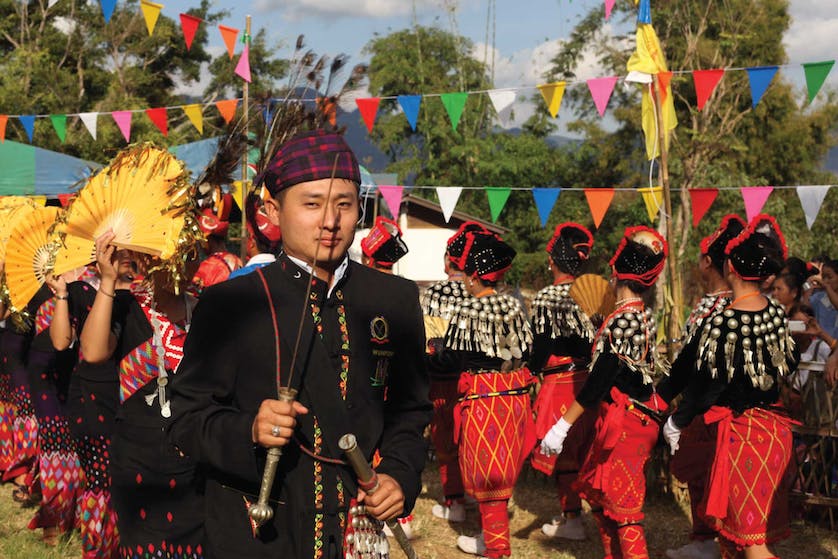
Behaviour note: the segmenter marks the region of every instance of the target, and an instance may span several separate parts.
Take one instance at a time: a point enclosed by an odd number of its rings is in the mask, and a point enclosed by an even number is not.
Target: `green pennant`
[[[65,143],[66,133],[66,114],[55,114],[50,116],[51,121],[56,133],[61,141],[62,144]]]
[[[456,131],[468,97],[468,92],[458,92],[456,93],[451,93],[441,94],[440,97],[452,124],[453,129]]]
[[[809,104],[811,103],[819,91],[832,68],[835,60],[811,63],[804,63],[803,65],[807,87]]]
[[[493,223],[496,222],[505,205],[506,204],[511,192],[511,188],[497,187],[485,187],[490,209],[491,215]]]

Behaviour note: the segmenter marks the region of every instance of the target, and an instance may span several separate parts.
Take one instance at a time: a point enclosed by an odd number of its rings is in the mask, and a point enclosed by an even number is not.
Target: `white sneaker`
[[[413,515],[410,515],[404,518],[399,518],[398,521],[402,528],[408,540],[413,539],[412,518]],[[384,532],[386,536],[390,537],[394,537],[393,533],[389,526],[385,522],[384,528]]]
[[[457,545],[460,550],[467,553],[480,556],[484,555],[487,550],[482,532],[478,536],[473,537],[462,535],[457,538]]]
[[[549,537],[554,538],[559,538],[571,540],[586,540],[586,535],[584,525],[580,517],[571,518],[555,517],[552,522],[542,526],[542,532]]]
[[[463,504],[453,500],[449,506],[442,504],[433,504],[432,511],[433,516],[451,522],[463,522],[465,519],[465,508]]]
[[[701,541],[696,540],[676,549],[667,549],[666,556],[670,559],[720,559],[720,554],[717,542],[711,539]]]

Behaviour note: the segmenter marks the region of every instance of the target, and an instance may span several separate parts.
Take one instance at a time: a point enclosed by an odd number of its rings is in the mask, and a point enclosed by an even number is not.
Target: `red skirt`
[[[669,464],[671,473],[680,481],[687,484],[698,483],[704,483],[712,464],[715,447],[715,436],[704,420],[703,416],[698,416],[682,431],[679,443],[679,449],[671,459]]]
[[[495,373],[491,372],[476,374],[465,372],[460,377],[459,386],[462,397],[455,411],[455,439],[459,445],[459,460],[465,491],[480,501],[488,501],[509,499],[524,462],[535,444],[534,425],[528,388],[535,380],[528,369],[524,368],[507,373]]]

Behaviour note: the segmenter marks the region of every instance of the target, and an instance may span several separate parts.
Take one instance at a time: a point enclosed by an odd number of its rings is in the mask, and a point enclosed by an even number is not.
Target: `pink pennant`
[[[600,116],[603,117],[618,78],[618,76],[592,79],[587,80],[587,84]]]
[[[387,205],[390,212],[394,219],[398,219],[404,186],[393,186],[379,185],[379,190]]]
[[[773,190],[773,186],[753,186],[740,188],[744,202],[747,220],[750,222],[753,218],[761,212],[768,198]]]
[[[113,118],[120,130],[126,142],[130,142],[132,114],[132,111],[115,111],[111,113]]]
[[[243,49],[242,54],[237,64],[235,69],[235,73],[249,83],[251,82],[251,74],[249,60],[249,45],[246,43]]]
[[[605,0],[605,18],[607,21],[610,17],[613,8],[615,4],[615,0]]]

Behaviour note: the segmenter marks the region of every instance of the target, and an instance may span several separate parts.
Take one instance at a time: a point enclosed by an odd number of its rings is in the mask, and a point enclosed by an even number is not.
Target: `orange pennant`
[[[673,71],[668,71],[664,72],[657,73],[659,95],[662,103],[666,101],[667,91],[670,85],[673,74]]]
[[[217,101],[215,104],[220,114],[226,123],[229,124],[234,117],[237,109],[238,103],[238,99],[232,99],[228,100]]]
[[[8,115],[0,115],[0,143],[4,143],[5,141],[6,128],[8,120]]]
[[[584,191],[594,222],[594,226],[598,229],[613,199],[615,190],[612,188],[586,188]]]
[[[232,60],[234,56],[237,36],[240,30],[222,25],[219,25],[218,27],[221,33],[227,49],[229,57]]]

